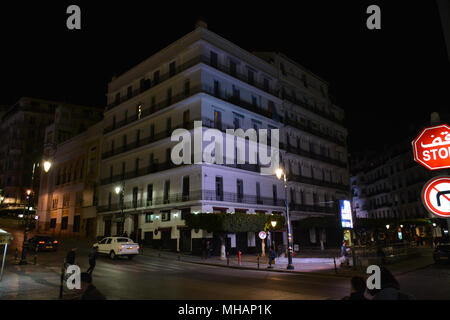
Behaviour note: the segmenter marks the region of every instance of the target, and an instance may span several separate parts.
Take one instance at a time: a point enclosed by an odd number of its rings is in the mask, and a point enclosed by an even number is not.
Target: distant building
[[[43,157],[44,141],[58,142],[46,135],[46,127],[53,123],[61,129],[58,135],[58,141],[62,141],[69,138],[85,129],[91,124],[101,119],[103,110],[96,108],[72,105],[59,102],[23,97],[15,104],[4,109],[1,119],[0,128],[0,184],[3,200],[1,205],[2,209],[22,209],[29,204],[25,193],[27,189],[33,190],[31,201],[32,207],[36,205],[38,196],[40,169]]]
[[[39,202],[37,213],[39,217],[38,222],[39,231],[50,233],[59,237],[79,237],[91,239],[95,239],[97,232],[96,215],[97,195],[97,181],[99,174],[100,151],[102,134],[102,123],[98,122],[74,137],[57,144],[55,150],[52,145],[47,143],[44,153],[52,153],[50,160],[52,165],[48,173],[43,172],[41,178]],[[62,127],[56,123],[47,128],[48,133],[54,132],[55,128]]]
[[[448,174],[449,170],[443,170],[431,171],[414,161],[411,143],[425,126],[430,126],[430,122],[420,127],[410,128],[409,137],[385,147],[381,151],[370,150],[358,153],[352,153],[350,159],[350,168],[351,176],[350,181],[352,193],[352,205],[354,216],[358,218],[369,219],[396,219],[429,218],[434,217],[423,206],[420,196],[423,186],[428,180],[437,175]],[[436,124],[441,121],[438,118]],[[445,114],[443,120],[447,119]]]

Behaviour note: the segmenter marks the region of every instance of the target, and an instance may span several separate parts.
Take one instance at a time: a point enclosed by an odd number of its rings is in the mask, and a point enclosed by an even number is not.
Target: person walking
[[[274,249],[272,248],[274,247],[271,247],[269,253],[269,264],[268,268],[273,268],[272,265],[272,263],[275,263],[275,259],[277,255]]]
[[[85,271],[91,275],[96,265],[96,261],[98,248],[97,247],[93,247],[92,251],[89,254],[88,259],[89,263],[89,267],[87,271]]]
[[[66,268],[69,265],[74,265],[75,263],[76,254],[77,248],[73,248],[67,253],[66,258]]]
[[[357,276],[351,278],[351,283],[350,296],[345,297],[341,300],[366,300],[365,296],[366,284],[364,278]]]
[[[80,277],[81,287],[80,291],[81,295],[80,300],[106,300],[105,296],[94,286],[92,282],[92,275],[86,272],[82,272]]]

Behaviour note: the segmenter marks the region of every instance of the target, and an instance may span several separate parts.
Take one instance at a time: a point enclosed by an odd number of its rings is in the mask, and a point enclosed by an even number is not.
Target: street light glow
[[[31,194],[32,190],[31,189],[27,189],[26,192],[27,195],[29,196]]]
[[[119,194],[121,190],[121,189],[118,185],[115,189],[116,194]]]
[[[386,229],[389,229],[390,227],[390,225],[386,225]]]
[[[53,164],[49,161],[45,161],[43,165],[44,165],[44,170],[47,174],[48,173],[52,165]]]
[[[281,178],[283,174],[283,170],[280,168],[278,168],[275,173],[276,173],[277,178],[280,179],[281,179]]]
[[[272,222],[271,220],[271,224],[273,228],[275,228],[277,224],[277,221],[273,220]]]

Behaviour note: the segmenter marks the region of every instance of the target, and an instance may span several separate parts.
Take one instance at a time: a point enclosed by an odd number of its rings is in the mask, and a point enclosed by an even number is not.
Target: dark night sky
[[[384,144],[390,136],[401,137],[410,125],[422,123],[429,118],[430,112],[450,110],[450,66],[445,48],[437,7],[434,1],[361,1],[308,1],[282,2],[254,2],[252,6],[242,6],[244,2],[212,1],[197,5],[187,2],[185,7],[169,1],[167,6],[156,5],[156,1],[129,1],[120,2],[80,1],[36,2],[19,2],[7,7],[2,3],[0,10],[1,89],[0,104],[11,104],[21,96],[31,96],[83,104],[105,106],[106,84],[114,74],[119,74],[191,31],[197,18],[203,15],[211,30],[249,51],[276,50],[284,53],[330,82],[332,94],[336,96],[338,104],[345,109],[351,150]],[[70,31],[66,29],[66,7],[71,4],[79,4],[82,11],[82,31]],[[382,11],[382,30],[371,31],[366,28],[366,7],[371,4],[378,4]]]

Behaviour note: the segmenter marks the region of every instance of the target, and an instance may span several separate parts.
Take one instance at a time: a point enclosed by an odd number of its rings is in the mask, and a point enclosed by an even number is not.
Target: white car
[[[98,248],[98,254],[104,254],[109,255],[110,259],[114,259],[118,256],[127,256],[131,260],[134,256],[139,254],[139,245],[135,243],[130,239],[125,237],[107,237],[92,246]]]

